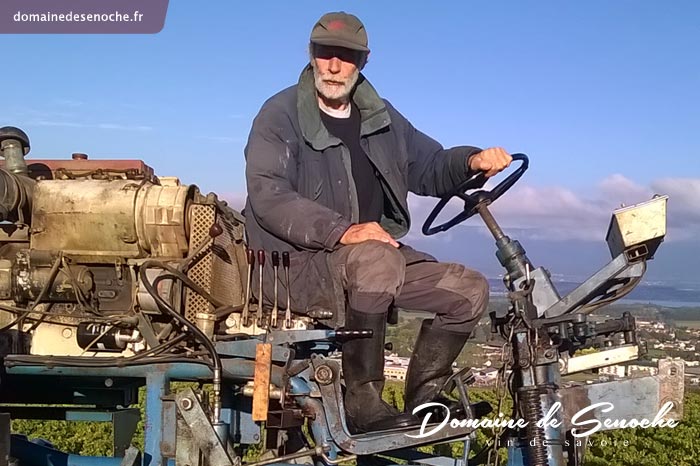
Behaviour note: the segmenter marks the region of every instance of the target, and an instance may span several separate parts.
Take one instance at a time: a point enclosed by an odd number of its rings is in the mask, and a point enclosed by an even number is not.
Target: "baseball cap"
[[[354,15],[344,12],[333,12],[323,15],[314,26],[311,33],[310,41],[317,44],[342,47],[365,52],[369,52],[367,34],[364,26],[360,20]]]

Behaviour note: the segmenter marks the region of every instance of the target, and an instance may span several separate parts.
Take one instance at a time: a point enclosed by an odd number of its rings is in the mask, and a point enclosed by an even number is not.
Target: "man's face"
[[[311,51],[311,64],[313,68],[316,88],[321,96],[330,100],[346,100],[349,96],[359,77],[359,68],[366,58],[363,52],[356,51],[341,47],[328,46],[313,44]]]

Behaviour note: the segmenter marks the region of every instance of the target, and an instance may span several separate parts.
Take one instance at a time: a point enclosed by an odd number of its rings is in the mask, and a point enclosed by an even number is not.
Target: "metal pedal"
[[[463,440],[475,430],[470,427],[459,427],[453,428],[447,425],[435,432],[430,431],[435,428],[428,425],[426,431],[429,435],[421,436],[421,428],[413,427],[354,435],[350,434],[346,424],[344,404],[340,381],[340,368],[337,362],[314,354],[312,361],[314,374],[323,402],[319,403],[309,403],[305,408],[314,413],[316,421],[324,424],[333,440],[342,450],[359,455],[365,455],[394,450],[453,440]]]

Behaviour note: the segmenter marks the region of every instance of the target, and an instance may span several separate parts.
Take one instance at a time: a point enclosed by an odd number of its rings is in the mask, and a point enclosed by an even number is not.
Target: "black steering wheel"
[[[511,155],[513,160],[521,162],[517,169],[490,191],[480,190],[470,194],[466,193],[472,190],[482,188],[487,180],[484,172],[480,172],[456,186],[453,190],[442,197],[425,220],[422,229],[422,233],[427,236],[433,235],[447,230],[471,217],[477,213],[477,206],[483,203],[491,204],[515,184],[528,168],[529,162],[527,155],[520,153]],[[445,206],[453,197],[460,197],[465,203],[463,211],[445,223],[432,227],[433,223]]]

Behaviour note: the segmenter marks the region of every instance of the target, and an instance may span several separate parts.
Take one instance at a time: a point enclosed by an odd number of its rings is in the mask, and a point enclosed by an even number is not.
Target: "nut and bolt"
[[[316,368],[315,373],[315,378],[317,382],[323,385],[329,385],[333,380],[333,372],[330,367],[326,366],[327,365],[323,365]]]
[[[183,398],[180,403],[181,408],[185,411],[189,411],[193,406],[193,401],[189,398]]]

